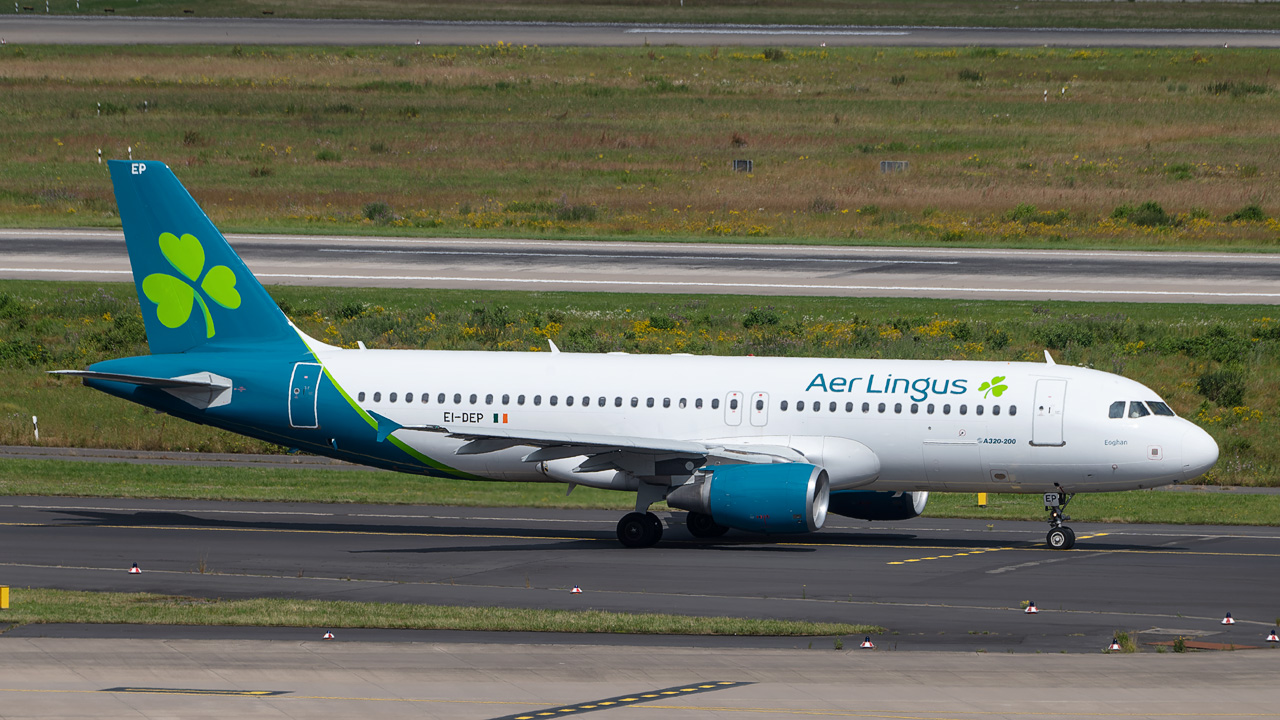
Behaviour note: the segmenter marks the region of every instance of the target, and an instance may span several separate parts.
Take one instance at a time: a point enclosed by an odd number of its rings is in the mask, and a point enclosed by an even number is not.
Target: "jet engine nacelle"
[[[830,512],[847,517],[869,520],[901,520],[910,519],[921,515],[926,506],[929,493],[925,491],[905,492],[851,490],[830,493]]]
[[[767,533],[802,533],[819,530],[825,522],[830,495],[828,475],[824,469],[815,465],[799,463],[725,465],[709,468],[705,479],[675,488],[665,498],[671,507],[708,515],[718,524],[745,531]]]

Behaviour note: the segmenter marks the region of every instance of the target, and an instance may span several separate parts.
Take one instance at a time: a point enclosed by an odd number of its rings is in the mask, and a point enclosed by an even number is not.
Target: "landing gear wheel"
[[[662,534],[661,520],[651,513],[632,512],[624,516],[619,522],[617,528],[617,537],[621,544],[629,548],[638,548],[654,546],[660,539]]]
[[[1075,533],[1068,527],[1063,526],[1052,529],[1047,536],[1047,543],[1051,548],[1065,550],[1071,549],[1074,545],[1075,541]]]
[[[697,538],[716,538],[724,535],[729,528],[714,522],[710,515],[696,512],[689,512],[686,521],[686,526],[691,535]]]

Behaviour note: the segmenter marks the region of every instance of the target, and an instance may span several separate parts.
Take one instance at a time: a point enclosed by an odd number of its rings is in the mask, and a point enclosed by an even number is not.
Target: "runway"
[[[228,239],[258,278],[267,284],[493,290],[526,290],[818,296],[1280,304],[1280,254],[1181,252],[1020,250],[657,243],[636,242],[260,235],[228,235]],[[131,278],[122,232],[91,230],[0,230],[0,278],[129,282]]]
[[[11,586],[156,593],[228,598],[266,596],[437,604],[676,613],[871,623],[888,628],[873,640],[884,650],[907,652],[936,650],[1032,653],[1099,653],[1116,631],[1136,632],[1143,643],[1182,637],[1260,647],[1280,613],[1273,570],[1280,559],[1280,531],[1270,527],[1161,526],[1072,523],[1080,539],[1074,551],[1050,551],[1043,545],[1046,524],[933,519],[878,524],[833,517],[820,533],[772,540],[733,532],[718,542],[693,540],[675,514],[658,548],[625,550],[614,539],[615,512],[595,511],[60,498],[6,498],[0,506],[0,576]],[[466,638],[399,631],[365,631],[351,639],[458,643]],[[311,640],[317,631],[280,629],[265,638]],[[1024,615],[1021,601],[1036,601],[1040,614]],[[180,630],[159,630],[159,637],[194,637]],[[626,645],[634,641],[598,636],[592,641]],[[807,649],[808,640],[789,640],[781,646]],[[583,644],[580,636],[541,641]],[[144,569],[140,576],[126,573],[134,561]],[[228,637],[208,629],[195,638]],[[1236,625],[1219,624],[1232,611]],[[41,634],[44,629],[30,626],[22,634]]]
[[[80,44],[113,45],[157,44],[376,45],[487,45],[499,42],[537,46],[752,45],[902,46],[1093,47],[1280,47],[1280,32],[1237,30],[1141,30],[822,26],[677,25],[526,23],[260,19],[0,16],[0,31],[11,44]]]

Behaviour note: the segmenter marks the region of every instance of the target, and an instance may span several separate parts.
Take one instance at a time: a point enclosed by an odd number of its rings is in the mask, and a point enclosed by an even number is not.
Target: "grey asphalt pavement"
[[[919,297],[993,299],[1280,304],[1280,254],[1239,253],[902,248],[530,240],[259,235],[229,235],[228,239],[263,283],[296,285],[732,294],[766,296]],[[0,278],[129,281],[131,277],[122,233],[115,231],[77,230],[0,230]]]
[[[874,641],[886,649],[1097,653],[1117,630],[1136,632],[1143,643],[1185,636],[1216,642],[1261,645],[1280,613],[1275,572],[1280,556],[1280,530],[1268,527],[1148,526],[1072,523],[1080,539],[1074,551],[1050,551],[1043,545],[1046,524],[934,519],[879,524],[833,517],[821,533],[772,540],[733,532],[720,541],[694,541],[674,514],[661,546],[643,550],[624,550],[613,536],[618,513],[601,511],[255,503],[71,498],[7,498],[0,505],[0,575],[11,586],[181,594],[202,597],[286,597],[514,607],[561,608],[863,622],[887,627]],[[1041,613],[1024,615],[1020,602],[1034,600]],[[1237,624],[1220,625],[1225,612],[1232,612]],[[137,576],[126,571],[134,561],[144,570]]]
[[[1280,32],[1235,30],[1138,30],[963,28],[923,27],[685,25],[450,22],[333,20],[185,18],[81,17],[24,15],[0,15],[0,32],[10,44],[130,44],[411,45],[476,45],[506,43],[549,46],[737,45],[918,46],[1235,47],[1280,48]]]

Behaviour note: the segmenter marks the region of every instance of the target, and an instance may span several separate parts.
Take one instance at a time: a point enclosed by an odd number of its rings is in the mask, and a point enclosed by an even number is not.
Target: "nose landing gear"
[[[1072,549],[1076,540],[1075,533],[1062,523],[1071,519],[1065,515],[1065,509],[1075,494],[1060,492],[1044,493],[1044,501],[1045,507],[1050,513],[1049,523],[1051,527],[1046,539],[1049,548],[1065,550]]]

